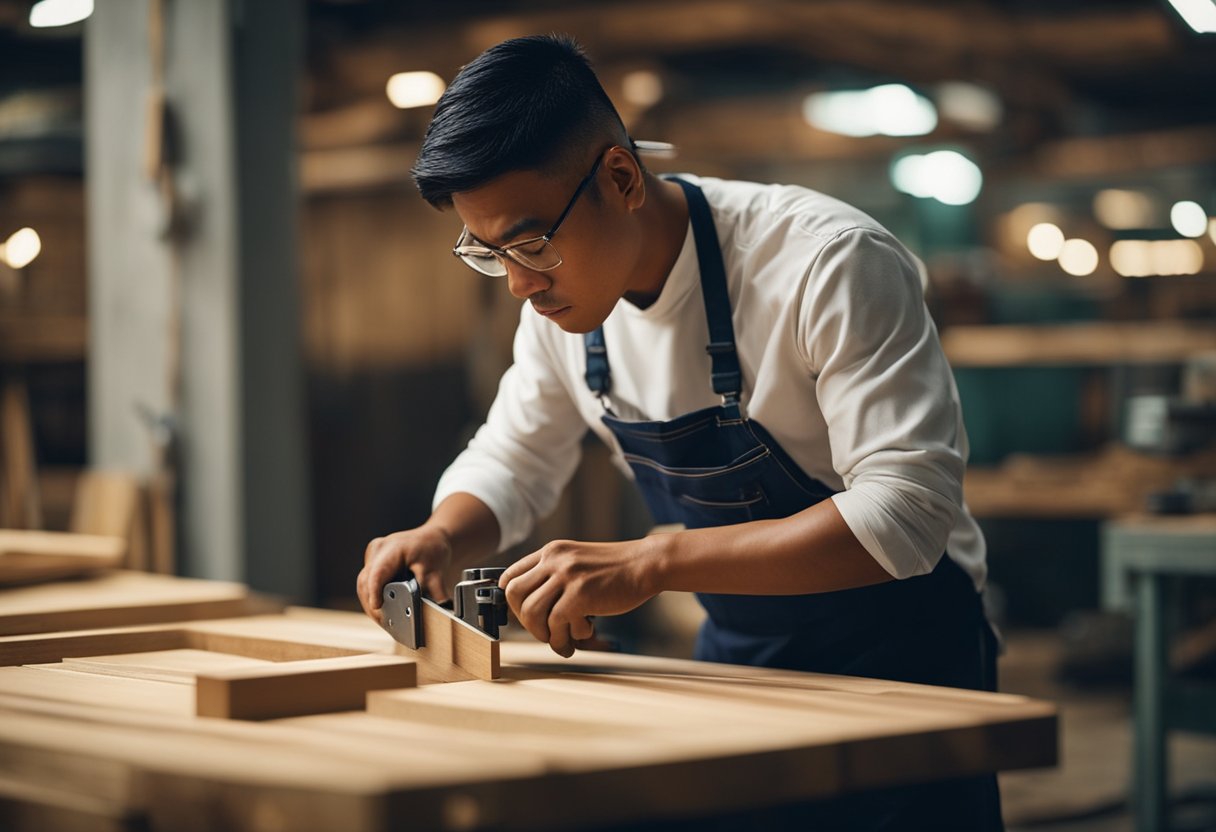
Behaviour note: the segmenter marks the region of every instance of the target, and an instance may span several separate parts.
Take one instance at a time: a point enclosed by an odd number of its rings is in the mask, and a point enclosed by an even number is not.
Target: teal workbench
[[[1137,832],[1162,832],[1168,828],[1168,768],[1167,735],[1170,730],[1216,733],[1216,687],[1177,679],[1170,674],[1168,649],[1171,625],[1169,597],[1182,579],[1198,576],[1216,576],[1216,514],[1177,517],[1132,516],[1108,522],[1103,529],[1102,551],[1103,603],[1107,609],[1128,611],[1135,615],[1134,725],[1135,729],[1133,769]]]

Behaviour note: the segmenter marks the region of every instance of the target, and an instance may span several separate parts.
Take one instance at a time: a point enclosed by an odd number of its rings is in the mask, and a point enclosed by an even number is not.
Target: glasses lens
[[[476,271],[487,276],[498,277],[504,276],[507,272],[505,264],[496,256],[492,253],[475,250],[461,250],[456,253],[464,263]]]
[[[538,238],[508,248],[506,252],[511,258],[527,268],[538,271],[548,271],[562,264],[562,259],[552,244],[542,238]]]

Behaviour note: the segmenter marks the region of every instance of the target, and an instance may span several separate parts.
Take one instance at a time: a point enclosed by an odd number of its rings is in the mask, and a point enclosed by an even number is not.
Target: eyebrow
[[[499,238],[504,246],[509,244],[518,237],[525,231],[536,230],[542,233],[549,228],[542,220],[532,217],[524,217],[514,223],[504,231]]]

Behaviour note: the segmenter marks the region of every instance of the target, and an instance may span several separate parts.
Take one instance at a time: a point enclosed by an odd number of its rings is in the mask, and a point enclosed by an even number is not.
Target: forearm
[[[760,595],[804,594],[841,590],[890,581],[893,577],[873,559],[852,532],[830,498],[788,518],[655,535],[647,540],[655,548],[650,561],[655,592],[667,590]]]
[[[496,517],[487,505],[478,498],[462,491],[447,496],[435,509],[425,525],[440,531],[449,541],[452,556],[451,565],[456,571],[469,566],[480,564],[494,555],[497,551],[500,539],[500,528]]]

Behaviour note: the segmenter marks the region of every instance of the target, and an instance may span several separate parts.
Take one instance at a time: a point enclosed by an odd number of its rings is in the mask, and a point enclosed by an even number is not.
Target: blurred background
[[[1141,550],[1180,552],[1186,578],[1164,594],[1173,677],[1210,680],[1216,660],[1216,449],[1216,4],[1209,0],[823,0],[600,2],[317,0],[0,0],[0,526],[122,534],[130,567],[236,581],[304,603],[356,609],[353,586],[368,539],[424,521],[438,476],[482,420],[506,366],[519,307],[501,284],[477,277],[448,254],[460,221],[424,204],[407,177],[436,99],[463,63],[504,38],[558,30],[581,39],[634,138],[673,143],[675,152],[646,158],[651,169],[805,185],[858,205],[898,235],[927,265],[926,296],[960,387],[972,449],[965,494],[989,541],[989,609],[1006,638],[1002,689],[1053,698],[1064,707],[1063,764],[1055,771],[1005,775],[1006,816],[1016,829],[1132,829],[1133,744],[1134,597],[1120,565]],[[617,539],[647,532],[646,509],[591,441],[564,501],[521,551],[555,537]],[[1175,828],[1215,828],[1216,754],[1211,739],[1180,733],[1171,743]],[[603,627],[626,649],[686,655],[698,615],[687,599],[668,599]],[[1182,728],[1211,727],[1212,700],[1185,700],[1197,716]]]

